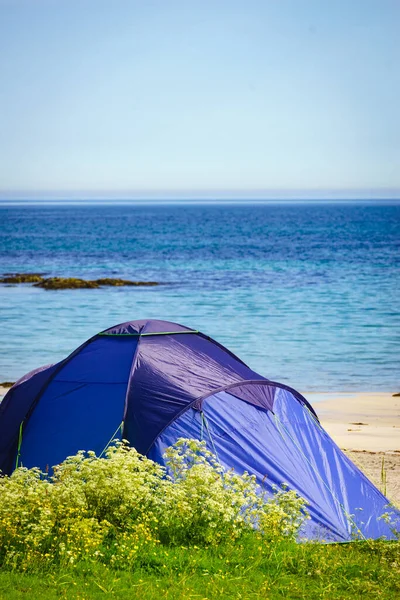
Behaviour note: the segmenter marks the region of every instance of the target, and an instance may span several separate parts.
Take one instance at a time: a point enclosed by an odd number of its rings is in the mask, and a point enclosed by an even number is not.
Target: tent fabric
[[[173,444],[181,437],[203,439],[210,451],[216,454],[221,464],[227,469],[232,468],[238,473],[249,472],[255,475],[260,486],[272,496],[274,486],[285,484],[307,500],[311,520],[306,522],[302,535],[307,538],[329,541],[345,541],[351,538],[390,536],[391,532],[384,522],[370,516],[385,514],[388,500],[379,492],[334,443],[308,410],[304,409],[291,392],[275,387],[274,412],[242,401],[226,390],[208,397],[203,403],[201,411],[191,408],[174,421],[159,437],[148,453],[149,458],[162,463],[164,450]]]
[[[138,342],[138,337],[129,337],[119,341],[115,338],[106,339],[100,337],[85,347],[60,369],[50,382],[38,401],[34,411],[23,429],[23,438],[20,454],[20,463],[27,467],[40,466],[46,470],[79,450],[88,448],[100,454],[111,437],[110,430],[115,431],[123,420],[126,392],[132,361]],[[47,458],[52,457],[51,464]]]
[[[150,334],[174,333],[189,332],[193,330],[184,326],[174,323],[158,320],[138,320],[136,321],[123,323],[103,331],[102,334],[123,335],[131,335],[135,334],[139,335]]]
[[[163,450],[181,437],[200,438],[204,433],[201,420],[206,419],[207,444],[225,467],[254,474],[270,494],[274,485],[286,484],[307,499],[311,518],[302,534],[308,539],[323,539],[327,541],[347,541],[354,537],[393,537],[388,527],[380,518],[388,501],[339,449],[320,425],[314,411],[303,396],[286,385],[271,381],[253,371],[225,347],[196,330],[165,321],[134,321],[117,325],[94,336],[61,362],[30,373],[11,388],[0,405],[0,470],[9,474],[17,465],[36,466],[45,471],[80,450],[93,450],[100,456],[112,438],[125,438],[141,453],[163,463]]]
[[[261,378],[256,373],[218,345],[197,334],[142,337],[140,341],[134,372],[129,389],[124,434],[128,440],[134,440],[134,444],[138,451],[145,454],[157,436],[188,404],[220,387],[248,379]]]
[[[4,473],[11,473],[15,466],[18,447],[19,430],[21,423],[23,423],[29,414],[32,406],[33,400],[40,392],[54,373],[58,365],[50,365],[36,369],[32,371],[17,381],[14,385],[7,393],[0,404],[0,470]]]

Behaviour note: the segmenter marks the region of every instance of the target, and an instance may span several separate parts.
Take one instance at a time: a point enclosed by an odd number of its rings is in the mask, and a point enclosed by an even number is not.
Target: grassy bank
[[[225,598],[324,598],[328,599],[369,598],[400,598],[400,542],[367,541],[339,544],[295,543],[309,517],[305,501],[289,489],[276,489],[273,495],[265,495],[252,476],[224,470],[202,442],[181,439],[165,452],[167,469],[140,455],[123,442],[107,449],[105,458],[98,458],[92,453],[79,453],[54,468],[53,474],[43,474],[37,469],[17,468],[11,476],[0,479],[0,599],[38,598],[42,599],[65,598],[80,600],[103,597],[177,600]]]
[[[384,542],[358,542],[340,545],[297,544],[289,541],[282,541],[265,544],[256,533],[245,536],[240,542],[231,545],[205,548],[197,547],[167,547],[159,546],[149,552],[144,551],[128,570],[110,568],[98,563],[82,563],[70,568],[21,573],[15,570],[0,573],[0,598],[9,600],[25,598],[38,598],[43,599],[64,598],[80,600],[110,597],[125,599],[139,598],[144,600],[159,599],[177,600],[226,598],[239,599],[264,598],[351,599],[366,598],[399,599],[400,595],[400,544]]]

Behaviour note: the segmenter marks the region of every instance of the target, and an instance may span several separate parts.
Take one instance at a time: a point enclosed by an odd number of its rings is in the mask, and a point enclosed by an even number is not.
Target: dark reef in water
[[[35,283],[43,281],[43,273],[24,273],[26,274],[18,273],[7,273],[2,277],[0,279],[0,283],[12,284],[29,283]]]
[[[120,279],[106,278],[102,278],[94,281],[96,283],[101,286],[155,286],[160,284],[158,282],[148,281],[135,281]]]
[[[100,286],[94,282],[81,279],[77,278],[67,278],[53,277],[51,278],[46,278],[39,282],[34,284],[34,287],[40,287],[49,290],[69,289],[88,288],[97,288]]]
[[[34,273],[22,274],[18,273],[12,274],[8,273],[0,278],[0,283],[9,284],[32,283],[35,287],[39,287],[48,290],[75,289],[94,289],[106,286],[114,286],[118,287],[125,286],[154,286],[159,285],[158,282],[148,281],[134,281],[115,278],[102,278],[94,280],[86,280],[79,278],[70,278],[56,277],[44,278],[42,274]]]

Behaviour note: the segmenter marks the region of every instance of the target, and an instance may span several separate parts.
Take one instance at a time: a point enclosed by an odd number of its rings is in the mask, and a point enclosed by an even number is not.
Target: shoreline
[[[338,445],[343,449],[355,451],[383,452],[400,453],[400,397],[387,392],[349,392],[324,394],[311,392],[304,395],[312,405],[320,419],[322,425]]]

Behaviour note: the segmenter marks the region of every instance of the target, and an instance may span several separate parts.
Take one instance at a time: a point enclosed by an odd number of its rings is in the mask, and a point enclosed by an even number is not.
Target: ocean
[[[313,203],[223,204],[0,204],[0,272],[42,272],[51,275],[97,278],[103,276],[159,281],[158,287],[47,291],[27,285],[0,285],[1,336],[0,357],[0,380],[14,380],[39,365],[57,362],[97,332],[123,321],[150,318],[171,320],[199,330],[211,336],[240,356],[249,366],[265,376],[303,391],[400,391],[399,357],[400,293],[400,204],[393,203]]]

